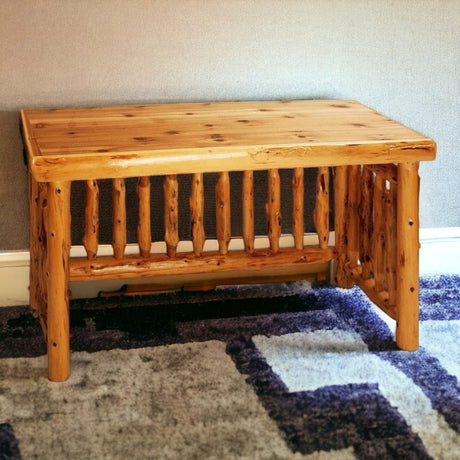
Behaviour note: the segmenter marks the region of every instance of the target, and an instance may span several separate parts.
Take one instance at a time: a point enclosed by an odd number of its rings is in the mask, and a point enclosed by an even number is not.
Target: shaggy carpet
[[[204,293],[180,293],[143,297],[102,299],[72,302],[71,310],[72,375],[68,381],[60,384],[47,381],[45,347],[39,324],[26,307],[0,308],[0,459],[299,459],[303,458],[322,459],[455,459],[460,458],[460,312],[460,276],[421,279],[421,348],[414,353],[399,351],[393,340],[392,321],[386,321],[358,289],[344,290],[302,282],[276,285],[232,287]]]

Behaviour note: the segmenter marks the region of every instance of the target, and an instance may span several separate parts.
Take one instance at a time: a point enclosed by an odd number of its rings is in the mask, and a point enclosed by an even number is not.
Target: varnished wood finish
[[[69,375],[69,359],[70,347],[69,324],[69,256],[71,243],[70,238],[70,182],[65,182],[48,183],[47,203],[48,211],[47,244],[47,292],[48,296],[47,311],[47,343],[49,379],[53,381],[62,381],[67,379]]]
[[[292,179],[293,195],[292,229],[292,231],[294,238],[294,244],[297,249],[303,249],[304,229],[304,168],[295,168]]]
[[[347,253],[347,208],[348,186],[348,166],[339,166],[335,168],[334,185],[335,233],[337,256],[335,279],[336,284],[340,287],[345,288],[352,287],[354,283],[348,274],[347,267]]]
[[[346,215],[347,249],[347,263],[349,264],[349,268],[353,268],[358,265],[359,253],[359,232],[360,234],[359,219],[360,189],[361,183],[361,175],[360,166],[352,165],[347,168],[348,180],[347,203]]]
[[[117,259],[122,259],[124,254],[127,240],[126,227],[126,192],[124,179],[113,179],[112,191],[113,207],[113,245],[114,257]]]
[[[399,347],[405,350],[416,350],[418,346],[418,335],[419,331],[418,316],[419,290],[419,214],[419,190],[418,163],[400,163],[398,167],[398,186],[397,225],[397,300],[398,310],[397,317],[396,340]]]
[[[151,105],[40,110],[23,110],[22,115],[30,169],[37,181],[90,179],[247,170],[385,163],[408,161],[432,160],[435,156],[435,145],[432,140],[354,101],[320,100],[306,101],[224,102],[191,104]]]
[[[231,219],[230,196],[230,181],[228,172],[221,172],[219,178],[216,184],[216,217],[217,237],[219,244],[219,248],[220,254],[224,255],[228,253],[228,247],[231,237]]]
[[[396,227],[397,223],[397,195],[396,184],[388,182],[389,188],[386,188],[385,193],[385,207],[384,211],[385,219],[385,234],[386,248],[384,256],[385,258],[385,263],[386,279],[389,296],[389,302],[392,306],[396,304],[396,293],[397,285],[396,281],[397,271],[397,231]]]
[[[47,271],[47,239],[46,228],[47,224],[46,220],[47,216],[46,210],[47,204],[47,184],[36,182],[32,176],[30,176],[30,274],[30,306],[38,316],[45,336],[47,335],[47,306],[48,302],[47,287],[47,280],[45,275]]]
[[[268,227],[268,236],[270,243],[270,247],[273,253],[277,253],[279,249],[279,241],[281,234],[281,188],[279,171],[276,169],[272,169],[268,171],[268,196],[266,204],[266,212]]]
[[[150,210],[150,178],[145,176],[139,178],[137,187],[137,191],[139,203],[138,208],[138,219],[137,236],[140,254],[144,258],[149,258],[151,247],[151,233]]]
[[[357,284],[375,304],[397,321],[396,340],[401,349],[414,350],[418,345],[418,161],[435,159],[436,145],[432,140],[354,101],[318,100],[304,101],[229,102],[37,110],[22,110],[21,117],[30,176],[31,305],[38,313],[47,338],[50,379],[61,381],[67,378],[69,370],[69,328],[68,301],[69,281],[155,276],[157,283],[165,285],[172,279],[209,287],[220,281],[257,279],[275,275],[297,279],[319,266],[324,271],[327,262],[336,259],[335,281],[345,289]],[[70,240],[70,184],[78,180],[86,181],[84,245],[89,257],[69,260]],[[113,257],[96,257],[98,245],[98,200],[97,179],[111,179],[113,183]],[[150,176],[164,175],[164,210],[166,254],[150,254]],[[254,170],[268,172],[268,194],[266,209],[270,249],[261,251],[254,248]],[[204,207],[203,181],[206,173],[219,173],[216,189],[217,234],[220,252],[205,252]],[[193,254],[177,253],[179,239],[178,174],[192,174],[190,205]],[[139,213],[138,241],[140,254],[125,256],[126,236],[125,178],[138,177]],[[242,209],[244,250],[230,250],[230,171],[243,171]],[[314,221],[319,240],[319,246],[303,246],[304,168],[318,168]],[[280,169],[293,169],[293,248],[280,248],[281,225]],[[329,168],[334,171],[335,247],[329,247]]]
[[[243,188],[242,192],[243,198],[242,212],[243,216],[243,238],[246,252],[250,254],[254,251],[254,186],[253,171],[244,171],[243,176]]]
[[[212,253],[204,253],[198,256],[191,253],[177,254],[175,258],[159,255],[146,260],[136,256],[125,257],[122,263],[113,257],[101,257],[93,261],[89,261],[85,258],[71,259],[71,281],[80,281],[88,279],[116,279],[149,276],[157,276],[197,274],[202,275],[218,272],[255,271],[268,267],[297,267],[300,273],[302,264],[321,264],[332,260],[336,254],[334,248],[321,249],[317,247],[306,247],[301,251],[294,249],[286,249],[275,254],[271,250],[257,251],[250,255],[243,251],[231,251],[226,255],[222,255],[216,252]]]
[[[385,289],[386,276],[385,269],[385,251],[386,247],[385,232],[385,181],[383,177],[378,174],[375,179],[373,197],[373,215],[374,223],[372,245],[372,265],[375,283],[375,288],[377,291],[381,291]]]
[[[373,165],[369,165],[365,166],[373,172],[379,175],[383,179],[395,184],[397,183],[397,178],[398,172],[397,165],[393,164],[374,164]]]
[[[97,256],[99,228],[99,188],[96,180],[88,180],[85,184],[85,228],[83,240],[83,244],[86,250],[88,259],[93,259]]]
[[[373,198],[374,174],[371,169],[364,165],[362,172],[361,181],[361,198],[359,210],[360,218],[360,260],[362,271],[361,275],[363,280],[367,280],[371,278],[372,264],[372,247],[373,225]]]
[[[192,187],[190,198],[191,222],[191,228],[192,240],[194,248],[194,253],[198,256],[202,255],[205,241],[204,218],[204,193],[203,174],[199,173],[193,174]]]
[[[176,253],[176,249],[179,241],[178,214],[178,195],[179,191],[178,186],[178,180],[176,175],[170,175],[165,177],[163,185],[164,195],[164,206],[165,242],[167,246],[167,253],[169,257],[174,257]]]
[[[316,184],[316,203],[313,216],[316,229],[318,236],[320,249],[328,246],[329,236],[329,167],[319,167]]]
[[[364,292],[372,302],[393,319],[396,319],[397,313],[396,305],[390,303],[390,299],[388,291],[377,291],[375,288],[375,281],[373,278],[367,279],[363,279],[362,274],[362,268],[363,267],[359,266],[352,269],[351,273],[357,284]]]

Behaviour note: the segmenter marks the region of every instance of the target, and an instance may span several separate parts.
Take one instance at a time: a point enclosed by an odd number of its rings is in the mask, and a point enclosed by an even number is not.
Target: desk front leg
[[[413,351],[418,348],[419,336],[419,188],[418,163],[402,163],[398,165],[397,206],[397,281],[396,300],[397,314],[396,341],[399,347],[404,350]]]
[[[46,231],[48,248],[47,267],[47,291],[48,295],[47,318],[47,342],[49,379],[53,381],[65,381],[69,376],[70,343],[69,328],[69,257],[71,241],[70,236],[70,182],[54,182],[48,184],[47,225]]]

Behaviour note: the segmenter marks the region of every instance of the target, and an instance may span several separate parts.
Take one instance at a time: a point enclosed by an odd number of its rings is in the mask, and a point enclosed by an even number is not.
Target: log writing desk
[[[22,123],[30,173],[30,244],[31,258],[30,303],[39,316],[47,340],[49,379],[57,381],[67,380],[69,373],[69,281],[194,274],[209,279],[238,271],[256,277],[263,269],[299,275],[310,264],[335,260],[335,283],[341,287],[360,286],[370,299],[397,322],[396,341],[400,348],[414,351],[418,346],[418,241],[419,160],[434,160],[436,147],[432,140],[354,101],[330,100],[271,102],[231,102],[35,110],[22,110]],[[113,252],[111,256],[98,257],[98,179],[112,179],[113,197]],[[87,257],[70,258],[70,190],[72,181],[85,181],[85,216],[83,241]],[[254,244],[254,171],[267,171],[268,185],[266,207],[268,249],[258,250]],[[218,173],[216,184],[216,214],[218,251],[205,252],[203,174]],[[241,209],[243,224],[241,237],[245,245],[239,250],[230,250],[230,175],[231,171],[242,171],[242,201],[233,205]],[[138,177],[138,203],[127,203],[139,209],[137,254],[126,255],[126,215],[125,180],[129,177]],[[292,210],[283,210],[283,214],[292,213],[293,248],[281,248],[280,169],[292,169]],[[178,193],[189,193],[193,252],[178,252]],[[150,212],[160,206],[164,217],[164,254],[151,254]],[[317,245],[304,245],[304,199],[315,199],[314,223],[318,237]],[[164,203],[150,203],[150,176],[164,176]],[[316,193],[304,197],[304,168],[317,168]],[[178,174],[192,174],[191,191],[178,190]],[[335,243],[329,244],[329,207],[334,211]],[[334,199],[329,199],[329,181],[334,190]]]

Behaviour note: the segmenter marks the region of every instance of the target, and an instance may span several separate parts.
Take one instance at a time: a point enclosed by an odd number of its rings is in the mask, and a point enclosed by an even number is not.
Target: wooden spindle
[[[98,245],[99,223],[99,188],[96,180],[87,180],[85,187],[85,228],[83,240],[83,244],[87,253],[87,257],[90,261],[95,258],[97,254]]]
[[[372,264],[372,247],[373,223],[373,193],[374,175],[370,168],[364,166],[362,174],[361,193],[361,199],[359,211],[360,215],[360,258],[362,270],[361,274],[362,280],[367,280],[371,278]]]
[[[373,204],[374,226],[372,246],[372,261],[375,284],[375,288],[377,292],[384,290],[385,288],[386,275],[385,270],[385,261],[384,257],[386,244],[385,237],[385,217],[384,213],[385,201],[385,179],[378,174],[375,179],[373,198]]]
[[[202,255],[205,241],[205,235],[203,218],[204,214],[204,198],[203,173],[195,173],[193,176],[190,201],[191,217],[191,229],[193,246],[195,255],[200,256]]]
[[[324,249],[327,248],[329,239],[329,167],[319,167],[316,184],[316,202],[313,216],[316,230],[318,235],[319,243],[320,248]]]
[[[242,193],[243,197],[242,209],[243,219],[243,238],[246,252],[250,254],[254,252],[254,188],[253,171],[244,171],[243,178],[243,189]]]
[[[270,247],[273,253],[277,253],[279,250],[279,241],[281,234],[281,207],[280,190],[281,190],[279,173],[277,169],[272,169],[268,171],[268,200],[266,204],[266,211],[268,226],[268,236],[270,244]]]
[[[146,176],[138,178],[137,190],[139,206],[138,207],[138,219],[137,236],[140,254],[144,258],[149,258],[151,247],[151,231],[150,208],[150,177]]]
[[[396,257],[396,216],[397,204],[396,185],[388,182],[385,192],[385,208],[384,212],[385,216],[385,239],[386,243],[385,260],[385,266],[389,297],[389,304],[393,306],[396,302],[396,266],[397,262]]]
[[[397,316],[396,339],[398,346],[405,350],[412,351],[418,349],[418,336],[419,326],[418,321],[419,301],[419,190],[418,163],[400,163],[398,167],[398,174],[397,193],[398,197],[397,216]]]
[[[336,264],[335,282],[339,287],[346,288],[352,287],[354,283],[351,278],[346,269],[347,261],[347,239],[346,214],[347,216],[348,183],[347,166],[339,166],[335,168],[334,187],[334,201],[335,223],[335,235],[337,255]]]
[[[112,179],[113,185],[112,193],[113,203],[113,247],[114,257],[117,259],[123,259],[127,239],[126,232],[126,192],[124,179],[120,178],[116,178]]]
[[[163,185],[164,195],[164,211],[165,241],[167,248],[167,253],[169,257],[174,257],[176,254],[176,250],[179,240],[178,209],[178,182],[177,175],[166,175]]]
[[[347,257],[349,266],[351,269],[357,267],[359,256],[359,234],[360,230],[359,223],[359,204],[360,200],[361,168],[359,165],[348,166],[348,187],[347,210]]]
[[[304,236],[304,168],[295,168],[294,171],[292,180],[293,198],[292,225],[292,230],[295,248],[301,250],[304,246],[303,242]]]
[[[217,237],[219,245],[219,250],[220,254],[224,255],[228,253],[228,247],[231,237],[231,219],[230,196],[230,181],[228,172],[220,172],[218,180],[216,184],[216,209]]]

